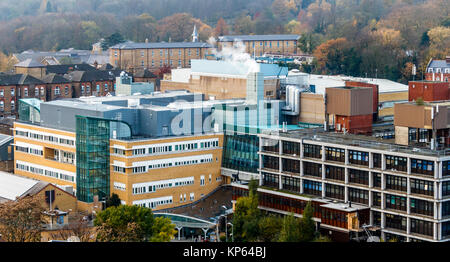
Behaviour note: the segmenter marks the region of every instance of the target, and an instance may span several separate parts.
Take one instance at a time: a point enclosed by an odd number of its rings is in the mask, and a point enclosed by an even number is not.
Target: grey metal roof
[[[277,35],[231,35],[219,36],[218,39],[219,42],[223,42],[244,41],[267,41],[288,40],[298,40],[300,37],[300,35],[286,34],[279,34]]]
[[[14,138],[15,137],[4,134],[0,134],[0,146],[4,145],[4,144],[9,142],[10,141],[14,139]]]
[[[129,43],[124,43],[115,45],[110,48],[115,49],[149,49],[170,48],[212,48],[213,46],[207,43],[195,42],[170,42],[148,43],[133,43],[127,42]]]
[[[0,172],[0,197],[10,200],[16,200],[17,197],[20,197],[39,183],[39,181],[19,176],[9,173],[4,172]]]
[[[31,58],[29,58],[25,60],[16,64],[15,63],[15,67],[24,67],[29,68],[40,67],[44,67],[44,65],[36,61]]]
[[[448,62],[445,60],[432,60],[429,66],[427,67],[430,68],[450,68],[450,63],[446,63]]]

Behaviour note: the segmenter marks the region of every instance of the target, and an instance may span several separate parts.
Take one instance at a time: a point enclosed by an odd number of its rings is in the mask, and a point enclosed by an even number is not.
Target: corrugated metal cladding
[[[373,100],[372,88],[326,88],[327,102],[327,113],[330,114],[346,116],[364,115],[373,114]]]

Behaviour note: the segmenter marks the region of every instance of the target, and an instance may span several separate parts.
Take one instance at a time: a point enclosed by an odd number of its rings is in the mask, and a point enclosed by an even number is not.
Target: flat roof
[[[388,151],[435,157],[450,156],[450,149],[438,150],[432,150],[428,147],[421,145],[412,145],[408,146],[395,144],[395,139],[384,139],[379,137],[364,135],[346,134],[328,131],[324,131],[323,128],[309,128],[305,129],[301,129],[284,132],[278,132],[267,130],[263,131],[263,135],[271,135],[295,139],[305,139],[314,141],[347,146],[351,146]]]
[[[345,81],[355,81],[378,85],[379,89],[379,93],[404,92],[408,92],[409,88],[408,85],[403,84],[386,79],[374,78],[363,78],[347,76],[335,75],[319,75],[309,74],[309,84],[315,86],[315,92],[319,94],[324,94],[325,88],[332,87],[336,87],[345,86]]]
[[[335,202],[337,203],[332,202],[324,205],[321,205],[321,208],[326,208],[338,210],[348,212],[355,212],[359,210],[369,209],[369,207],[352,203],[351,204],[351,208],[349,204],[350,203]]]

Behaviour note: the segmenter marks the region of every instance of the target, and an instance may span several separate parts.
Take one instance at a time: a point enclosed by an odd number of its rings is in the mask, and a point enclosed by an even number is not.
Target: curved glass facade
[[[258,151],[259,149],[259,139],[256,135],[238,134],[233,135],[224,135],[224,142],[223,157],[222,166],[226,168],[247,172],[258,173],[259,161]]]

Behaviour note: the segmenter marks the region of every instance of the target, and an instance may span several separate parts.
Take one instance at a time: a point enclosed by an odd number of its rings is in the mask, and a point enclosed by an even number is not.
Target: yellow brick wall
[[[21,161],[42,166],[45,166],[73,173],[76,173],[76,165],[74,164],[63,163],[53,160],[45,159],[49,148],[62,150],[76,154],[76,148],[72,147],[55,144],[44,141],[35,140],[30,138],[26,138],[18,136],[14,136],[14,143],[21,142],[41,146],[43,147],[44,155],[40,156],[26,153],[14,150],[14,161]],[[67,181],[43,175],[36,174],[22,170],[16,168],[14,164],[14,173],[23,176],[59,185],[68,185],[76,188],[75,182]],[[72,137],[75,141],[75,135],[74,133],[31,125],[15,122],[14,124],[14,128],[20,127],[21,128],[27,129],[31,132],[36,131],[50,133],[48,134],[61,135]]]
[[[166,143],[195,140],[219,138],[219,148],[208,150],[200,150],[188,152],[139,157],[135,157],[127,158],[112,154],[111,156],[111,162],[118,161],[125,162],[128,167],[134,162],[190,156],[208,154],[212,154],[213,158],[213,162],[185,166],[154,169],[146,173],[132,174],[131,168],[126,170],[126,174],[114,172],[111,166],[111,192],[118,194],[120,199],[124,201],[128,204],[132,204],[133,201],[168,196],[172,196],[173,203],[156,207],[155,210],[170,208],[191,203],[190,198],[190,193],[194,193],[195,201],[199,200],[202,194],[205,196],[214,190],[222,183],[221,179],[216,181],[221,175],[220,169],[221,165],[223,138],[223,134],[210,135],[202,136],[152,140],[133,142],[111,140],[111,146],[116,145],[120,145],[130,149],[133,146]],[[140,183],[188,177],[194,176],[194,184],[185,186],[174,187],[165,189],[160,189],[154,192],[142,194],[132,195],[132,184]],[[126,185],[126,191],[119,190],[114,188],[114,182],[119,182]],[[200,187],[200,178],[203,174],[205,178],[205,185]],[[180,194],[186,194],[186,201],[180,202]],[[126,151],[128,157],[132,151]],[[209,181],[209,174],[211,174],[211,184]]]

